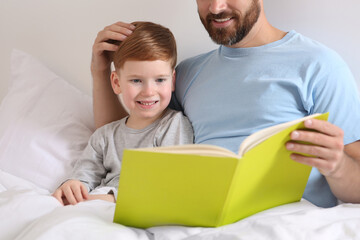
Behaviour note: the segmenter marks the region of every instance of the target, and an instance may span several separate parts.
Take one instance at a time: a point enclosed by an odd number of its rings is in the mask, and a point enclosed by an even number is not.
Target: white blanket
[[[184,227],[176,226],[168,226],[151,228],[146,230],[127,227],[112,223],[115,206],[114,204],[98,200],[81,203],[75,206],[62,206],[47,191],[36,186],[27,181],[13,176],[0,170],[0,240],[51,239],[110,239],[143,240],[151,239],[162,240],[178,240],[183,239],[190,240],[221,239],[219,240],[262,239],[290,240],[295,239],[360,239],[360,204],[341,204],[337,207],[326,209],[319,208],[306,201],[281,206],[259,213],[233,224],[217,228]]]

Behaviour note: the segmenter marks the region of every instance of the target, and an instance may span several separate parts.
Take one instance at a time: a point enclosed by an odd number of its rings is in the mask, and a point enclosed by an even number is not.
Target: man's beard
[[[200,18],[209,35],[215,43],[227,46],[230,46],[239,42],[245,37],[246,37],[257,21],[260,15],[261,10],[260,5],[258,0],[253,0],[250,9],[246,12],[244,16],[234,11],[230,13],[223,12],[218,14],[213,14],[209,13],[204,20],[200,15]],[[212,25],[212,21],[215,19],[224,19],[227,18],[232,18],[235,22],[235,26],[231,26],[224,28],[217,28]]]

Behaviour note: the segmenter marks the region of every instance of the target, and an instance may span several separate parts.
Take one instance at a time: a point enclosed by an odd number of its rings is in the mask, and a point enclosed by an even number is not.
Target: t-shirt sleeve
[[[103,160],[104,136],[103,132],[100,127],[90,138],[88,144],[84,150],[80,158],[76,162],[70,179],[76,179],[80,181],[85,184],[89,191],[91,191],[97,187],[101,183],[101,179],[106,176],[106,170],[103,164]]]
[[[329,121],[339,127],[344,131],[344,144],[348,144],[360,139],[360,129],[358,125],[360,121],[360,102],[358,90],[353,76],[348,66],[336,53],[328,57],[328,65],[319,71],[316,82],[314,85],[313,96],[313,113],[320,113],[329,112]]]

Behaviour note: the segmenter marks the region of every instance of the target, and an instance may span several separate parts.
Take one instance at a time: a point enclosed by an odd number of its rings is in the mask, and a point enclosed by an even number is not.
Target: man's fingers
[[[116,25],[127,28],[133,30],[135,29],[135,26],[134,25],[130,23],[127,23],[119,21],[114,24],[115,25]]]
[[[312,156],[323,159],[332,159],[335,153],[324,147],[316,145],[304,144],[299,143],[295,142],[288,142],[286,145],[287,149],[290,151],[303,154],[305,155]]]
[[[128,35],[116,32],[108,31],[102,31],[101,33],[100,31],[95,40],[95,44],[98,43],[104,42],[110,40],[123,41]]]
[[[95,40],[95,44],[98,43],[110,40],[122,41],[127,37],[133,32],[134,27],[129,27],[134,25],[128,25],[124,26],[116,24],[114,24],[104,28],[104,30],[100,31],[97,36]]]
[[[336,163],[332,161],[330,162],[326,160],[320,158],[312,157],[308,157],[300,154],[293,153],[290,158],[297,162],[311,166],[317,168],[320,172],[322,174],[325,176],[327,176],[335,171],[337,167]]]
[[[302,130],[297,130],[292,132],[290,136],[292,141],[301,141],[310,143],[315,145],[322,146],[327,148],[343,150],[343,138],[341,137],[336,137],[329,135],[326,133],[310,131]]]
[[[103,53],[103,51],[108,51],[112,52],[117,50],[118,48],[118,46],[110,43],[104,42],[100,42],[102,43],[94,44],[93,49],[94,54],[99,54],[99,55]]]
[[[309,119],[304,122],[305,127],[309,128],[310,129],[317,130],[317,131],[330,136],[339,137],[343,137],[344,134],[342,129],[331,123],[330,122],[316,119]]]
[[[316,167],[323,175],[328,176],[337,171],[344,158],[343,130],[334,125],[325,121],[314,119],[304,121],[305,126],[308,130],[297,130],[293,131],[290,136],[292,141],[288,142],[286,145],[287,149],[295,153],[291,154],[291,158],[298,162]],[[309,130],[314,130],[316,131],[310,131]]]
[[[314,157],[309,157],[302,155],[294,153],[292,155],[291,153],[291,158],[296,161],[303,164],[309,165],[316,168],[321,169],[325,167],[327,163],[326,160],[321,159]]]
[[[133,25],[129,24],[126,24],[124,23],[120,25],[118,24],[114,24],[104,28],[104,31],[108,31],[120,33],[128,36],[129,35],[132,33],[135,27]]]

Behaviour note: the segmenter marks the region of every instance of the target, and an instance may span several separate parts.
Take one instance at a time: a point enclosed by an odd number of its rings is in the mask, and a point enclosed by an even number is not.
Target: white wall
[[[360,8],[360,1],[356,0],[331,1],[327,0],[263,0],[268,18],[274,26],[284,30],[296,29],[294,30],[323,43],[338,52],[347,63],[352,71],[358,86],[358,90],[360,90],[360,19],[358,16]]]
[[[217,47],[209,39],[198,18],[195,0],[185,0],[181,1],[169,0],[72,0],[0,0],[0,101],[5,94],[9,85],[10,75],[9,57],[12,48],[17,48],[32,54],[44,62],[55,72],[85,92],[91,95],[91,78],[89,70],[92,44],[98,31],[107,25],[119,20],[127,21],[148,20],[160,23],[170,28],[178,40],[179,60]],[[360,51],[357,45],[360,40],[360,34],[358,30],[360,23],[356,10],[360,9],[360,2],[355,0],[333,1],[317,0],[304,0],[300,1],[288,0],[264,0],[267,16],[274,25],[284,30],[296,29],[297,31],[322,42],[339,52],[342,57],[348,62],[360,87]]]

